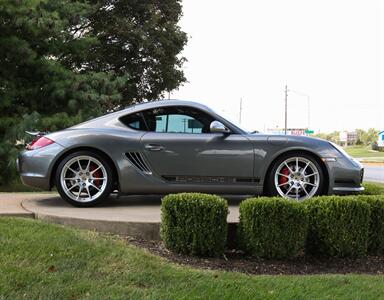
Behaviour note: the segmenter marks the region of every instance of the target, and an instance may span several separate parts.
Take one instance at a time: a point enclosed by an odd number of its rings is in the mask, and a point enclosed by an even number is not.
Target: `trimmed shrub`
[[[181,193],[179,194],[173,194],[165,196],[162,200],[161,211],[161,237],[166,247],[171,250],[181,254],[208,256],[216,256],[223,253],[226,241],[227,233],[227,224],[228,206],[226,200],[214,195],[195,193]]]
[[[262,197],[258,198],[253,198],[245,200],[240,205],[239,241],[242,249],[253,256],[267,258],[288,258],[297,256],[304,247],[308,224],[306,209],[301,203],[280,198],[271,198]]]
[[[369,183],[363,183],[363,185],[365,189],[361,194],[366,195],[384,195],[384,186],[383,184]]]
[[[374,254],[384,254],[384,195],[378,195],[366,196],[357,196],[357,201],[364,201],[369,204],[371,212],[370,220],[369,233],[368,248],[368,252]]]
[[[384,147],[380,146],[377,145],[379,144],[375,141],[374,141],[371,146],[372,150],[378,151],[380,152],[384,152]]]
[[[307,200],[304,202],[308,208],[309,222],[309,227],[307,241],[307,249],[310,253],[319,255],[343,257],[352,256],[362,256],[366,254],[367,250],[369,229],[370,225],[370,206],[364,201],[358,201],[356,196],[325,196]]]

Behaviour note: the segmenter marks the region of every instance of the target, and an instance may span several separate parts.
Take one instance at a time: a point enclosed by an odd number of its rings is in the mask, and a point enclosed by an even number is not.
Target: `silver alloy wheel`
[[[90,156],[85,155],[81,156],[78,156],[71,159],[65,164],[61,171],[60,178],[61,186],[66,195],[74,201],[83,202],[90,202],[98,198],[106,189],[108,179],[106,170],[102,163],[97,159]]]
[[[303,157],[291,157],[282,162],[277,169],[275,173],[274,180],[275,187],[277,191],[282,197],[301,201],[310,198],[315,195],[319,188],[320,184],[320,177],[319,170],[313,162]]]

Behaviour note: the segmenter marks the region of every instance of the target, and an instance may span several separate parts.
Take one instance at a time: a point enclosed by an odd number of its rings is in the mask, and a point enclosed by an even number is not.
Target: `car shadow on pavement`
[[[107,200],[99,204],[95,207],[115,207],[122,206],[120,207],[139,206],[160,206],[163,195],[122,195],[112,194]],[[51,198],[46,199],[38,200],[39,206],[54,207],[73,207],[66,202],[59,196],[56,195]],[[221,195],[228,201],[228,205],[233,206],[239,205],[241,201],[252,196],[246,195]]]
[[[98,205],[99,207],[122,206],[148,206],[161,205],[161,200],[165,195],[135,195],[123,196],[111,195],[107,201]],[[228,205],[239,205],[241,201],[252,196],[247,195],[220,195],[228,201]]]

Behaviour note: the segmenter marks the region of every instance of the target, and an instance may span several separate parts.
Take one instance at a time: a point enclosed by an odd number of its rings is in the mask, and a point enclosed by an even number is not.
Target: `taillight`
[[[33,150],[38,149],[49,145],[55,142],[46,137],[42,136],[41,136],[32,140],[31,143],[27,144],[26,147],[27,150]]]

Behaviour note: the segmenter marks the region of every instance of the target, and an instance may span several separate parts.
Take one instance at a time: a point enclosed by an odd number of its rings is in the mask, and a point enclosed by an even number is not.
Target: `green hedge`
[[[368,252],[374,254],[384,254],[384,195],[379,195],[367,196],[361,195],[356,197],[356,201],[363,201],[369,204],[371,211],[368,247]]]
[[[354,256],[363,256],[368,252],[374,254],[384,254],[384,195],[356,195],[352,196],[325,196],[313,198],[302,202],[291,201],[280,198],[270,198],[264,197],[247,199],[240,204],[240,222],[238,228],[238,246],[253,256],[267,258],[289,258],[297,256],[305,248],[305,253],[320,256],[335,256],[339,257]],[[170,194],[162,199],[162,213],[161,236],[167,248],[175,252],[192,255],[214,256],[223,254],[227,235],[227,226],[226,219],[228,212],[227,202],[218,196],[195,193]]]
[[[347,196],[343,197],[335,196],[326,196],[310,199],[304,202],[308,208],[309,222],[309,228],[307,240],[307,248],[308,252],[318,255],[343,257],[348,256],[361,256],[365,255],[367,251],[370,222],[370,205],[365,201],[359,201],[357,197],[353,196]]]
[[[171,250],[180,253],[192,255],[211,256],[216,256],[223,253],[226,241],[227,233],[227,224],[228,206],[226,200],[214,195],[195,193],[182,193],[178,194],[173,194],[165,196],[162,200],[161,211],[161,237],[166,247]]]
[[[307,216],[305,206],[298,202],[288,200],[280,198],[271,198],[261,197],[259,198],[247,199],[240,204],[240,219],[238,235],[241,247],[248,253],[256,257],[271,258],[284,258],[295,257],[304,248],[308,224]]]

